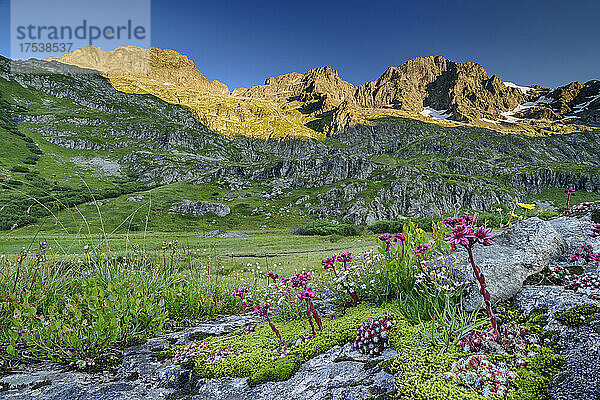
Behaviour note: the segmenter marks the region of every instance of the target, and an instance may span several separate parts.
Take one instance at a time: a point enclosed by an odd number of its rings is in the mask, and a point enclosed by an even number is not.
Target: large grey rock
[[[590,324],[577,327],[570,327],[559,324],[554,318],[556,312],[570,309],[579,305],[590,304],[600,306],[600,301],[594,300],[584,294],[578,293],[556,286],[531,286],[523,289],[515,298],[515,306],[522,311],[529,312],[536,308],[546,309],[550,319],[546,328],[557,332],[555,337],[559,354],[565,357],[566,363],[564,368],[554,379],[549,389],[549,400],[565,400],[600,399],[600,341],[599,328]]]
[[[169,213],[178,213],[191,214],[199,216],[203,216],[212,213],[219,217],[223,217],[229,215],[231,211],[230,207],[224,204],[205,201],[193,202],[189,200],[185,199],[172,205],[170,209],[169,208]]]
[[[553,260],[564,254],[567,249],[567,245],[562,237],[550,223],[535,217],[516,223],[495,237],[493,246],[476,246],[474,250],[474,260],[483,272],[493,303],[510,299],[519,292],[528,277],[543,270]],[[459,277],[468,281],[468,293],[465,297],[464,303],[465,309],[471,311],[478,308],[482,303],[482,297],[479,292],[479,284],[473,276],[472,268],[469,263],[466,251],[461,251],[456,254]]]
[[[585,243],[593,245],[596,252],[600,251],[600,238],[591,238],[589,235],[595,223],[592,222],[590,214],[579,217],[575,217],[563,216],[551,219],[549,222],[564,239],[568,246],[568,253],[573,253],[579,250],[580,246]]]
[[[198,393],[191,399],[196,400],[253,400],[282,399],[297,400],[350,399],[354,400],[367,399],[379,399],[390,398],[395,391],[393,375],[381,370],[380,362],[395,357],[396,353],[388,349],[382,356],[376,358],[365,356],[353,350],[351,344],[347,344],[343,347],[337,346],[302,365],[297,373],[287,381],[263,383],[250,388],[245,379],[236,378],[200,380],[197,385]]]

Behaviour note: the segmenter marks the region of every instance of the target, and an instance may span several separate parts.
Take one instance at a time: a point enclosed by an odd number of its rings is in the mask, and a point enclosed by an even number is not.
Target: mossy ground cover
[[[205,338],[206,352],[194,358],[192,362],[196,378],[237,377],[247,377],[252,384],[290,379],[302,363],[336,346],[354,341],[359,323],[369,318],[381,316],[385,312],[388,318],[397,320],[390,333],[389,340],[390,347],[399,352],[397,357],[384,363],[383,369],[395,375],[397,391],[396,399],[442,400],[447,399],[455,400],[464,399],[478,400],[485,398],[466,386],[457,384],[444,378],[444,373],[450,371],[453,362],[470,355],[453,346],[446,349],[424,345],[421,325],[410,323],[403,318],[395,305],[387,304],[380,306],[362,304],[355,308],[350,308],[336,315],[323,319],[323,330],[314,338],[301,344],[288,356],[280,358],[276,350],[278,342],[267,323],[257,326],[254,332],[247,334],[240,330],[224,337]],[[514,400],[537,400],[546,398],[548,386],[552,378],[560,369],[564,360],[548,347],[543,347],[527,360],[527,368],[519,368],[515,366],[516,355],[489,355],[489,360],[498,365],[505,364],[520,375],[515,383],[516,389],[509,391],[507,398]],[[303,335],[307,335],[311,332],[305,321],[298,320],[274,323],[285,341]],[[208,362],[209,355],[223,347],[233,347],[239,352],[216,362]],[[542,319],[537,314],[531,317],[518,316],[518,320],[529,321],[531,327]],[[163,355],[172,356],[177,350],[172,350]],[[518,314],[513,313],[511,318]]]

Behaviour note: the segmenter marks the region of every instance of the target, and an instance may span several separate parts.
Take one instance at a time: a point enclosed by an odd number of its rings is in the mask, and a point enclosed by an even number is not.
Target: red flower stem
[[[273,330],[280,342],[281,343],[283,344],[283,341],[281,336],[279,332],[270,319],[267,314],[267,316],[265,317],[272,330]]]
[[[307,316],[312,329],[312,332],[313,336],[317,334],[316,333],[313,321],[312,321],[310,305],[309,304],[309,300],[306,300],[307,310]]]
[[[310,302],[310,307],[315,320],[320,331],[321,329],[322,331],[322,322],[317,312],[313,302],[311,300]]]
[[[492,310],[491,303],[491,297],[485,283],[485,278],[480,269],[475,263],[472,251],[472,245],[466,247],[469,256],[469,260],[472,266],[474,276],[480,285],[480,293],[483,297],[486,311],[490,317],[491,323],[493,330],[499,342],[501,338],[497,325],[497,320]]]

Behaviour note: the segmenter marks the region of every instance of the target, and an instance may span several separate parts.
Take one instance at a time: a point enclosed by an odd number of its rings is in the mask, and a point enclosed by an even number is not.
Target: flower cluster
[[[270,271],[265,275],[268,279],[269,278],[273,279],[273,283],[276,283],[279,278],[279,276],[278,274],[273,272],[274,271]]]
[[[511,381],[517,379],[518,375],[504,366],[499,367],[490,362],[485,355],[478,354],[458,360],[453,363],[451,372],[447,372],[443,375],[447,379],[457,383],[461,383],[471,388],[486,397],[493,395],[498,395],[503,396],[507,390],[511,388]]]
[[[580,251],[570,255],[568,259],[572,262],[582,260],[587,263],[593,262],[597,265],[600,265],[600,253],[595,255],[594,251],[593,246],[589,244],[584,244],[580,246]]]
[[[202,341],[194,341],[178,349],[177,350],[172,360],[175,364],[186,364],[192,361],[194,358],[202,353],[206,352],[206,342]]]
[[[535,355],[533,349],[541,347],[541,341],[539,336],[531,332],[524,327],[513,324],[500,327],[501,340],[497,341],[493,331],[489,329],[485,331],[471,331],[459,342],[458,347],[466,352],[487,353],[504,353],[515,354],[521,357],[531,357]]]
[[[387,233],[380,235],[376,238],[381,241],[385,243],[386,243],[386,251],[389,251],[392,245],[398,242],[402,244],[406,241],[405,236],[401,233],[392,234],[388,233]]]
[[[283,341],[279,331],[274,325],[270,319],[270,315],[272,311],[271,302],[267,301],[261,304],[254,308],[254,312],[260,317],[264,318],[267,322],[281,343],[283,343]]]
[[[306,288],[308,283],[312,278],[312,276],[305,272],[301,273],[298,273],[289,280],[293,288]]]
[[[247,288],[242,286],[236,289],[232,292],[232,296],[236,296],[241,298],[243,300],[246,293],[248,293],[250,290]]]
[[[211,363],[217,362],[222,360],[229,356],[230,355],[236,355],[236,356],[240,355],[241,351],[240,349],[237,349],[233,347],[224,347],[218,349],[210,354],[208,358],[207,357],[206,362]]]
[[[322,330],[322,323],[318,313],[314,305],[313,300],[317,297],[314,291],[309,287],[305,287],[304,291],[297,293],[297,297],[300,301],[304,301],[306,304],[306,312],[307,318],[311,326],[313,336],[316,334],[314,325],[313,318],[317,324],[319,330]]]
[[[459,244],[468,251],[469,261],[473,270],[474,276],[480,284],[480,293],[483,297],[486,310],[490,318],[492,326],[498,340],[500,336],[497,326],[497,321],[493,313],[491,306],[491,297],[486,285],[485,278],[480,269],[475,263],[473,255],[473,247],[478,243],[487,246],[493,245],[492,238],[491,229],[480,226],[476,231],[473,226],[474,218],[467,215],[454,218],[446,218],[443,222],[451,231],[445,238],[446,242],[452,245],[455,250]]]
[[[364,354],[375,355],[380,355],[386,347],[388,332],[396,322],[388,320],[384,315],[378,318],[371,318],[361,323],[358,328],[356,339],[354,343],[355,348]]]
[[[456,257],[451,256],[440,256],[433,262],[423,262],[418,273],[415,278],[415,286],[416,290],[422,293],[428,292],[433,295],[441,296],[445,298],[456,298],[462,294],[468,283],[467,281],[460,281],[456,279]]]
[[[427,243],[422,243],[424,244],[420,244],[415,247],[414,252],[417,256],[419,256],[423,257],[423,260],[426,260],[426,257],[425,252],[431,248],[431,246]]]
[[[349,281],[349,265],[355,257],[350,253],[342,253],[342,254],[335,256],[322,259],[322,264],[325,270],[331,270],[335,276],[337,281],[351,298],[353,303],[347,303],[348,306],[356,306],[359,301],[358,295],[357,295]],[[336,262],[341,263],[342,271],[338,272],[336,269]]]
[[[575,215],[579,215],[584,214],[592,210],[596,209],[600,209],[600,200],[592,202],[583,202],[579,204],[567,209],[564,213],[564,215],[570,216]]]

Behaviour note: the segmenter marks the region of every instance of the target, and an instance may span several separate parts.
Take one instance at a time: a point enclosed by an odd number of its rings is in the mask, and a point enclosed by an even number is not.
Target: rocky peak
[[[428,107],[438,110],[446,110],[452,113],[451,119],[468,120],[479,118],[483,116],[498,117],[500,113],[514,108],[524,100],[523,94],[516,88],[505,86],[497,76],[490,77],[482,66],[474,62],[457,63],[438,56],[414,58],[399,66],[388,68],[379,79],[360,86],[356,93],[355,100],[358,105],[371,108],[392,107],[408,111],[419,112]]]
[[[135,46],[128,46],[120,47],[108,52],[104,51],[98,47],[90,45],[73,51],[59,57],[49,57],[47,61],[57,61],[63,63],[96,70],[109,77],[124,77],[134,79],[148,79],[182,89],[202,91],[222,95],[230,94],[226,85],[216,80],[210,81],[200,73],[193,62],[188,57],[170,49],[161,49],[154,47],[146,49]]]
[[[305,74],[293,73],[286,74],[275,77],[271,77],[266,80],[264,85],[255,86],[248,89],[237,89],[232,93],[239,96],[257,98],[285,98],[289,100],[298,100],[309,103],[313,102],[319,104],[311,107],[323,111],[337,107],[343,100],[352,100],[356,87],[340,78],[338,72],[334,69],[328,66],[324,66],[309,70]]]

